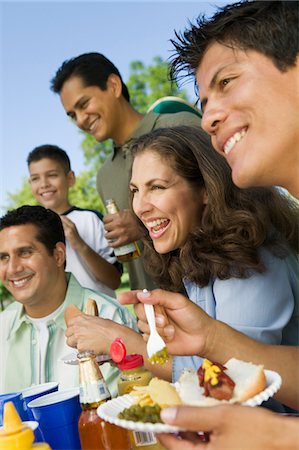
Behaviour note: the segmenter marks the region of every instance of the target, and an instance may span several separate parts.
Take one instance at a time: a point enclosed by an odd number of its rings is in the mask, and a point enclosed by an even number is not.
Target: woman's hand
[[[207,342],[213,339],[213,325],[216,321],[210,318],[203,310],[181,294],[174,293],[158,289],[149,292],[132,291],[119,294],[118,299],[121,304],[135,304],[135,311],[138,318],[138,326],[145,336],[146,341],[149,331],[145,316],[143,303],[147,303],[162,307],[160,315],[156,313],[156,322],[158,330],[161,335],[166,342],[169,352],[174,355],[205,355]]]

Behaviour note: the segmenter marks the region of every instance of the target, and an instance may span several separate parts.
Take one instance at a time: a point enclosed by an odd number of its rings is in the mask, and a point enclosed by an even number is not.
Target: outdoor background
[[[27,177],[26,156],[35,146],[47,143],[59,145],[69,153],[74,170],[78,174],[86,167],[81,144],[84,136],[66,117],[58,96],[49,89],[50,80],[64,60],[85,52],[96,51],[102,53],[114,62],[127,83],[130,73],[130,62],[139,60],[146,66],[153,64],[153,57],[160,56],[164,61],[171,55],[172,47],[170,39],[174,37],[174,30],[183,30],[190,20],[194,20],[201,12],[212,13],[216,10],[212,2],[164,1],[73,1],[10,1],[0,1],[1,65],[0,130],[1,134],[0,185],[0,214],[11,205],[7,193],[14,194],[19,191]],[[186,87],[190,101],[195,102],[193,86],[190,82]],[[230,2],[216,1],[217,6]]]
[[[195,1],[103,1],[7,1],[0,0],[0,87],[0,216],[7,210],[25,204],[36,204],[27,182],[28,173],[26,159],[29,152],[38,145],[47,144],[60,145],[69,155],[78,179],[70,197],[72,203],[82,207],[104,209],[95,188],[95,174],[111,149],[111,142],[99,144],[76,128],[67,117],[61,105],[59,96],[50,90],[50,81],[64,60],[86,52],[101,52],[116,65],[129,89],[133,106],[141,112],[145,112],[156,99],[166,95],[179,95],[194,103],[196,99],[192,80],[180,89],[171,85],[167,78],[168,66],[167,61],[174,51],[170,39],[175,37],[174,30],[183,32],[189,21],[194,22],[200,13],[213,14],[216,10],[213,2]],[[7,296],[7,292],[0,283],[0,302]],[[220,6],[232,2],[218,0],[215,5]],[[127,287],[127,279],[125,274],[122,287]]]

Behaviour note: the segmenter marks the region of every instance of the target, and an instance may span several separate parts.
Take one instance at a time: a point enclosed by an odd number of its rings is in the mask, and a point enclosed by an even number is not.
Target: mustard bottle
[[[8,402],[4,404],[3,425],[2,429],[0,431],[0,450],[51,450],[48,444],[44,443],[39,443],[33,444],[34,440],[34,434],[31,428],[27,427],[26,424],[23,424],[14,406],[13,402]]]

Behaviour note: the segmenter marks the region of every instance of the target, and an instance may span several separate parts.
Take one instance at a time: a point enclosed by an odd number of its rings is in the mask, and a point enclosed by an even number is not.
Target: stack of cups
[[[78,428],[78,422],[81,412],[81,408],[79,400],[79,388],[74,388],[51,393],[35,399],[28,403],[28,408],[31,412],[35,420],[39,422],[39,426],[43,434],[44,441],[48,443],[53,450],[81,450]]]

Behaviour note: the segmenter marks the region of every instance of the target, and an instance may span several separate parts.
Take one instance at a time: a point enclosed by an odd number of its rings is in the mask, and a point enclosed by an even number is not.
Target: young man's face
[[[47,315],[54,310],[50,307],[55,304],[54,291],[58,281],[60,272],[64,270],[65,253],[64,244],[60,243],[55,247],[53,256],[49,254],[44,244],[37,240],[36,236],[38,232],[37,227],[32,224],[27,224],[23,225],[11,226],[0,231],[0,278],[4,285],[16,300],[24,305],[27,313],[34,317],[41,317]]]
[[[299,105],[298,68],[291,68],[286,72],[280,72],[274,65],[270,59],[255,51],[234,50],[218,43],[214,43],[206,52],[196,74],[203,109],[202,126],[211,136],[213,147],[226,158],[232,169],[233,180],[238,187],[280,185],[292,190],[296,174],[291,172],[298,169],[299,142],[298,111]]]
[[[70,171],[67,174],[61,164],[54,160],[47,158],[43,158],[42,160],[36,161],[30,163],[29,168],[30,175],[29,180],[32,192],[37,201],[45,207],[51,209],[60,214],[64,212],[69,208],[68,195],[68,190],[75,182],[74,172]]]
[[[74,75],[64,83],[60,93],[61,101],[66,112],[73,120],[80,129],[95,137],[98,142],[101,142],[111,138],[116,141],[117,137],[120,120],[119,116],[120,112],[118,108],[119,90],[114,82],[116,79],[111,75],[107,82],[107,90],[102,90],[96,86],[84,86],[80,77]]]

